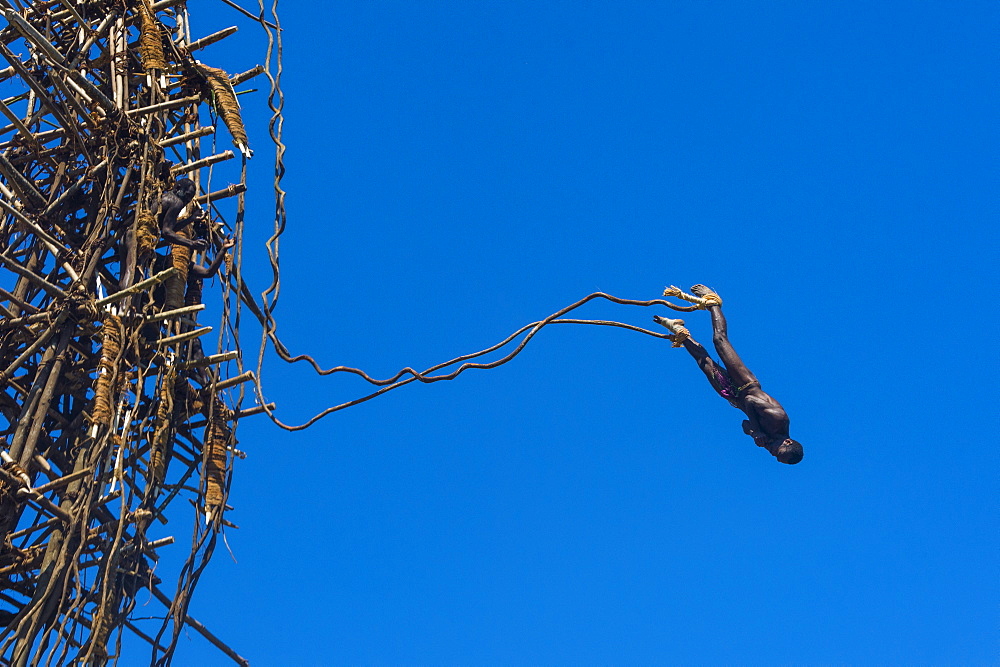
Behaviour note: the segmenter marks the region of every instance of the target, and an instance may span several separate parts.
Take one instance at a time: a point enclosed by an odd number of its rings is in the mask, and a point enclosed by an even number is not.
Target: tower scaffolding
[[[233,87],[264,71],[259,66],[233,77],[196,59],[202,48],[235,32],[235,27],[193,41],[186,3],[180,0],[54,0],[25,3],[3,0],[0,6],[6,25],[0,31],[0,123],[0,313],[0,665],[101,664],[120,657],[123,633],[132,633],[151,645],[151,664],[169,664],[183,626],[192,627],[241,665],[248,663],[186,613],[192,593],[224,526],[238,420],[261,409],[241,410],[242,382],[254,377],[242,368],[238,331],[238,264],[227,254],[218,287],[206,286],[204,297],[220,315],[216,327],[200,324],[201,281],[189,274],[190,267],[226,250],[221,241],[230,236],[240,248],[248,145]],[[160,203],[181,177],[193,180],[197,193],[182,215],[200,218],[209,246],[201,253],[160,239]],[[196,509],[189,553],[176,582],[163,582],[155,570],[164,548],[184,538],[176,510],[190,505]],[[159,619],[141,622],[132,617],[139,594],[157,600],[142,611]],[[234,150],[214,151],[216,132],[232,138]],[[231,172],[234,181],[212,191],[212,175]],[[232,223],[223,218],[223,208],[235,213]]]

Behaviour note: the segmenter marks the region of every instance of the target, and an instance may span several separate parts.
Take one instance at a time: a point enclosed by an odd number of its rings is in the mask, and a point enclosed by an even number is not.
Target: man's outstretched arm
[[[190,272],[199,279],[205,279],[214,277],[220,269],[221,265],[225,258],[227,250],[235,245],[235,240],[231,238],[225,240],[221,247],[217,252],[213,260],[208,267],[204,267],[197,263],[191,263]]]

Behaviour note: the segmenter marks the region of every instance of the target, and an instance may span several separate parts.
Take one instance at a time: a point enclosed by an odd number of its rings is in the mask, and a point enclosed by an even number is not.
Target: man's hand
[[[753,430],[749,420],[743,420],[742,425],[744,433],[752,437],[757,446],[766,447],[767,443],[767,438],[763,435]]]

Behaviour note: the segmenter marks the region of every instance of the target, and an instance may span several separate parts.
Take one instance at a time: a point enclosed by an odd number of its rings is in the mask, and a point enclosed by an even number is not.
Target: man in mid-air
[[[703,346],[690,337],[681,320],[654,316],[654,321],[664,326],[674,334],[675,347],[679,342],[690,353],[717,392],[748,417],[743,422],[743,431],[752,437],[757,445],[766,449],[782,463],[795,464],[803,459],[802,445],[789,437],[789,417],[778,401],[762,390],[760,383],[736,353],[727,336],[727,324],[721,308],[722,302],[717,294],[702,284],[691,287],[692,297],[675,287],[668,287],[663,295],[679,297],[710,311],[713,327],[713,342],[723,365],[716,364]]]

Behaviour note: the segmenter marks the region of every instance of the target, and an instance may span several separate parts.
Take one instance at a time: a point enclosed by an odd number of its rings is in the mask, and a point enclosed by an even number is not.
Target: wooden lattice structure
[[[263,71],[261,66],[235,76],[198,61],[200,49],[230,34],[235,28],[193,41],[183,0],[3,0],[0,73],[0,217],[0,664],[99,664],[120,657],[123,633],[134,633],[149,643],[153,664],[168,664],[183,625],[193,627],[238,662],[245,662],[187,614],[188,600],[223,526],[238,418],[255,411],[240,410],[237,392],[252,373],[241,371],[235,318],[239,269],[228,255],[218,281],[205,284],[189,275],[189,267],[223,252],[223,237],[241,237],[245,164],[250,152],[233,87]],[[192,179],[198,190],[185,215],[201,210],[201,231],[209,245],[204,253],[160,240],[161,198],[182,178]],[[164,547],[188,535],[192,504],[195,508],[192,544],[177,581],[162,582],[155,569]],[[162,605],[159,611],[141,610],[160,619],[138,622],[131,617],[139,594]],[[196,321],[206,303],[214,306],[221,322],[213,328]],[[212,191],[212,173],[225,175],[227,185]],[[183,561],[184,547],[172,546],[172,558]],[[236,150],[210,148],[232,144]]]

